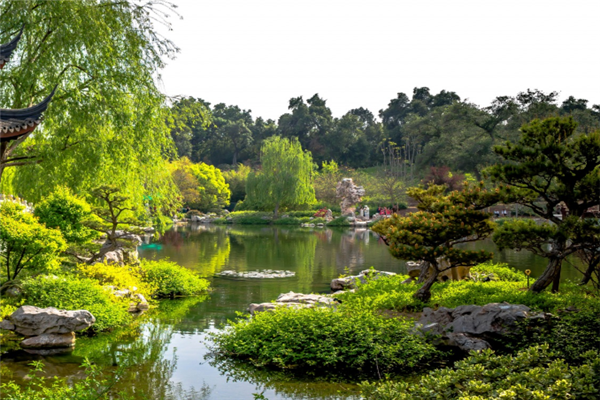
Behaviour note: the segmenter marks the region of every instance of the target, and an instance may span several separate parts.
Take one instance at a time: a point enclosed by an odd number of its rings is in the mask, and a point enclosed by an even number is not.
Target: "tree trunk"
[[[431,272],[424,284],[417,291],[413,296],[414,298],[423,302],[427,302],[431,299],[431,294],[430,290],[432,286],[436,281],[439,274],[439,270],[436,266],[432,266],[434,267],[430,269]]]
[[[581,280],[579,284],[580,285],[586,285],[590,281],[592,276],[594,272],[600,265],[600,258],[594,258],[596,259],[591,259],[588,264],[587,270],[584,273],[584,275]]]
[[[530,291],[534,293],[539,293],[548,287],[552,283],[560,279],[561,265],[562,265],[563,257],[554,257],[550,259],[547,267],[540,277],[530,286]],[[558,289],[558,284],[554,283],[553,286],[553,291]]]
[[[272,219],[276,220],[278,216],[279,203],[278,202],[275,206],[274,213],[274,218]]]

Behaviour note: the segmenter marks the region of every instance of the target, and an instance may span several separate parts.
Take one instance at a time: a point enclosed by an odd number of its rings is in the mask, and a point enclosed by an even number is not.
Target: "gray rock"
[[[295,272],[284,270],[275,270],[268,269],[260,271],[244,271],[240,272],[231,270],[226,270],[216,274],[217,276],[233,278],[250,278],[263,279],[282,278],[286,278],[295,276]]]
[[[506,303],[491,303],[484,306],[467,305],[457,307],[453,309],[442,307],[436,310],[425,308],[421,318],[416,324],[416,328],[422,332],[438,335],[449,345],[456,346],[464,350],[479,350],[491,347],[488,341],[514,332],[518,329],[518,322],[528,318],[546,318],[537,314],[530,314],[529,307],[522,305],[514,305]]]
[[[143,295],[138,293],[138,294],[135,295],[139,301],[136,308],[140,311],[144,311],[149,309],[149,305],[147,301]]]
[[[330,304],[335,301],[330,297],[322,295],[297,293],[293,292],[288,293],[280,294],[276,300],[277,303],[291,303],[314,304],[320,303],[323,304]]]
[[[40,308],[32,306],[22,306],[7,318],[15,325],[14,331],[24,336],[35,336],[53,333],[57,334],[66,333],[87,329],[95,323],[95,318],[88,310],[77,310],[73,311],[59,310],[53,307],[45,308]]]
[[[297,309],[302,308],[310,308],[315,306],[311,304],[291,303],[274,303],[270,302],[268,303],[251,303],[248,308],[249,314],[253,315],[258,312],[268,311],[272,311],[279,307],[284,307]]]
[[[0,321],[0,329],[9,330],[11,331],[15,329],[15,326],[10,320],[6,319],[2,319],[4,320]]]
[[[341,278],[337,278],[332,280],[330,284],[331,290],[334,291],[343,290],[351,288],[356,288],[356,284],[357,280],[361,283],[366,283],[368,279],[374,280],[378,279],[382,277],[387,277],[391,276],[396,275],[395,273],[383,271],[371,270],[369,269],[361,271],[358,275]]]
[[[44,334],[27,338],[20,342],[21,347],[26,348],[40,349],[45,348],[54,348],[73,347],[75,344],[75,336],[74,332],[69,332],[71,333]]]

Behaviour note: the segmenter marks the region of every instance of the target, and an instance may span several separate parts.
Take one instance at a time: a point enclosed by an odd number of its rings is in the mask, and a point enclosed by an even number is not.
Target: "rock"
[[[25,352],[30,354],[44,356],[49,356],[62,354],[69,353],[73,351],[73,347],[62,347],[58,348],[53,348],[31,349],[23,349]],[[45,373],[49,372],[45,369]]]
[[[130,313],[135,313],[139,312],[138,307],[137,309],[137,304],[133,302],[131,302],[130,301],[129,306],[127,311]]]
[[[116,297],[129,297],[131,296],[131,292],[127,289],[123,289],[121,290],[115,290],[112,294]]]
[[[226,270],[216,274],[217,276],[235,278],[250,278],[263,279],[282,278],[286,278],[295,276],[295,272],[284,270],[274,270],[266,269],[268,270],[256,271],[245,271],[241,272],[230,270]]]
[[[386,277],[396,275],[395,273],[383,271],[372,270],[368,269],[360,272],[359,275],[346,277],[342,278],[333,279],[330,284],[331,290],[335,291],[348,289],[351,288],[355,288],[357,279],[362,283],[366,283],[368,279],[376,280],[382,277]]]
[[[276,300],[277,303],[297,303],[314,304],[318,303],[325,304],[329,304],[333,303],[333,299],[330,297],[322,295],[297,293],[293,292],[288,293],[280,294]]]
[[[333,215],[331,209],[329,209],[326,212],[325,217],[324,217],[327,223],[333,220]]]
[[[192,215],[190,219],[191,219],[191,222],[199,222],[203,221],[204,218],[199,216],[200,215]]]
[[[66,333],[87,329],[95,323],[95,318],[89,311],[85,310],[66,311],[50,307],[46,308],[40,308],[32,306],[22,306],[7,318],[15,325],[14,331],[24,336],[35,336],[53,333],[57,334]]]
[[[5,291],[5,295],[9,297],[16,298],[20,297],[22,295],[22,291],[20,287],[16,286],[11,286]]]
[[[300,308],[310,308],[318,306],[323,306],[332,305],[337,302],[331,297],[323,295],[295,293],[296,292],[290,292],[288,293],[284,293],[279,295],[275,302],[263,303],[253,303],[249,305],[248,311],[253,315],[257,312],[267,311],[271,311],[279,307],[285,307],[297,309]]]
[[[136,305],[137,310],[142,311],[148,310],[149,309],[149,305],[147,301],[143,295],[138,293],[134,296],[137,297],[140,302]]]
[[[518,322],[528,318],[536,319],[540,318],[540,314],[530,314],[529,307],[522,305],[514,305],[506,303],[491,303],[484,306],[467,305],[457,307],[453,309],[442,307],[436,310],[425,308],[421,318],[415,325],[418,330],[432,334],[439,335],[447,344],[458,347],[465,351],[478,350],[491,347],[489,341],[514,332],[518,329]]]
[[[73,331],[68,333],[44,334],[27,338],[20,342],[21,347],[26,348],[41,349],[46,348],[50,348],[73,347],[75,344],[75,334]]]
[[[340,204],[341,210],[341,215],[353,215],[354,210],[356,206],[362,199],[365,194],[365,189],[361,186],[356,186],[353,182],[352,178],[344,178],[337,184],[336,191],[336,197],[342,200]]]
[[[10,320],[6,319],[2,319],[4,320],[0,321],[0,329],[8,330],[13,331],[15,328],[15,326]]]
[[[274,303],[270,302],[268,303],[251,303],[248,308],[249,314],[253,315],[258,312],[267,311],[272,311],[279,307],[285,307],[298,309],[301,308],[309,308],[314,306],[310,304],[290,303]]]

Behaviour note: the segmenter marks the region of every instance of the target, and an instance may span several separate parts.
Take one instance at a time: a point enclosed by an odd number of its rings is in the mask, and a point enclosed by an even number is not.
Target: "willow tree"
[[[314,189],[312,183],[314,167],[310,152],[304,151],[297,139],[283,139],[278,136],[274,136],[264,141],[261,150],[261,171],[249,175],[246,188],[245,208],[256,209],[269,209],[274,211],[274,215],[276,219],[280,209],[292,209],[308,206],[316,202]]]
[[[32,0],[9,1],[0,2],[0,42],[10,38],[24,25],[23,36],[10,62],[0,74],[1,107],[16,109],[27,107],[40,101],[58,84],[57,91],[45,115],[45,120],[35,132],[12,144],[9,155],[0,165],[0,172],[10,167],[12,182],[4,184],[28,199],[36,201],[60,185],[66,185],[79,194],[103,183],[116,184],[141,203],[143,195],[162,193],[165,200],[174,190],[170,177],[163,167],[162,157],[173,148],[165,124],[164,97],[154,85],[164,58],[173,55],[177,50],[173,44],[158,34],[154,25],[172,11],[171,5],[161,0],[150,2],[95,0],[42,1]]]
[[[516,144],[508,142],[503,146],[496,146],[493,150],[508,162],[490,167],[487,172],[494,181],[503,184],[502,193],[505,201],[523,205],[546,222],[540,224],[530,220],[507,220],[494,235],[494,241],[502,248],[526,249],[548,259],[548,266],[529,289],[534,292],[540,292],[553,283],[553,291],[558,291],[563,260],[569,255],[581,250],[597,256],[600,227],[596,220],[583,218],[589,208],[600,205],[600,131],[585,133],[577,132],[577,123],[569,117],[535,120],[521,127],[522,137]],[[566,207],[564,216],[557,212],[558,207]]]
[[[416,188],[408,189],[407,193],[418,201],[419,212],[409,214],[405,218],[395,215],[376,224],[371,230],[382,235],[392,255],[397,258],[405,260],[418,260],[426,262],[418,282],[422,284],[413,297],[425,302],[429,301],[431,295],[430,290],[441,272],[457,267],[469,267],[492,259],[492,253],[484,251],[475,251],[458,248],[458,244],[486,239],[493,231],[494,227],[489,214],[483,210],[498,201],[498,194],[494,191],[485,190],[482,185],[466,188],[461,191],[454,191],[444,197],[445,186],[432,185],[428,189]]]

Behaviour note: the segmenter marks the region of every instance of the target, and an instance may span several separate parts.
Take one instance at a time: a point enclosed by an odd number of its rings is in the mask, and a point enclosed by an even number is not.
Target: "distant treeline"
[[[168,123],[179,157],[187,156],[193,163],[202,162],[222,167],[239,163],[259,164],[261,143],[267,138],[276,135],[288,138],[298,138],[303,148],[309,150],[319,166],[325,161],[333,160],[343,167],[364,168],[380,165],[385,162],[384,153],[390,147],[385,144],[392,142],[398,147],[398,154],[412,162],[422,171],[432,166],[438,167],[447,166],[453,171],[478,175],[482,168],[498,161],[492,150],[493,145],[518,139],[520,125],[536,118],[570,115],[577,121],[581,132],[589,132],[600,128],[600,105],[588,106],[588,100],[570,97],[560,104],[557,100],[558,92],[545,93],[538,90],[528,90],[513,96],[499,96],[488,106],[482,107],[464,100],[455,92],[443,90],[434,96],[427,87],[413,89],[412,97],[400,92],[377,116],[363,107],[350,110],[340,118],[334,118],[325,100],[317,94],[306,100],[300,97],[290,99],[287,113],[280,116],[277,121],[253,117],[250,110],[243,110],[234,105],[217,104],[213,106],[204,100],[190,97],[178,99],[172,106]]]

